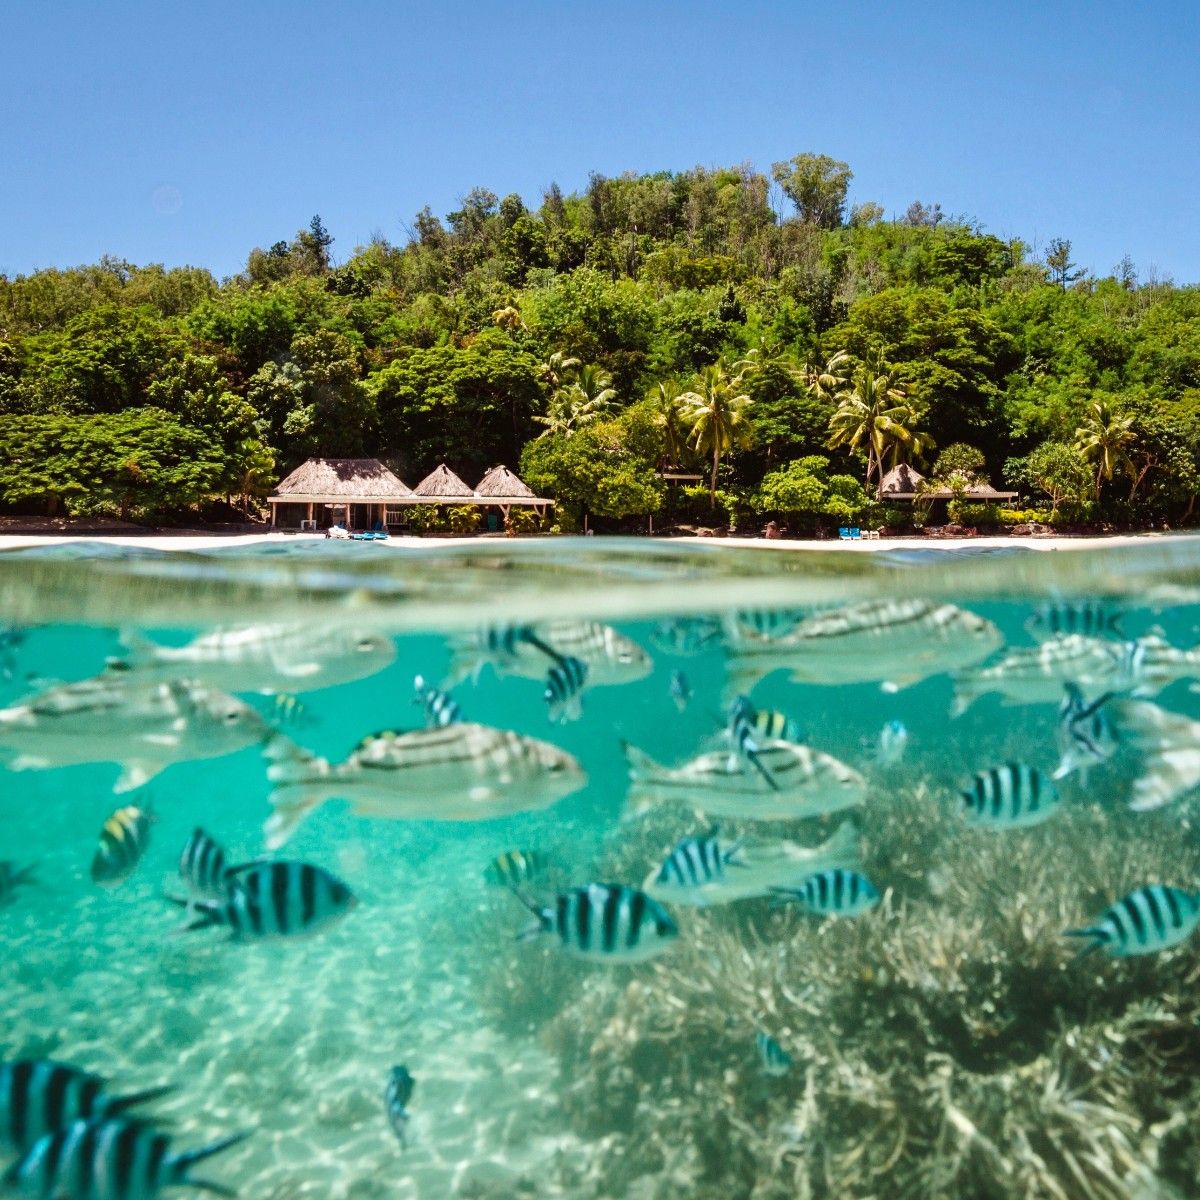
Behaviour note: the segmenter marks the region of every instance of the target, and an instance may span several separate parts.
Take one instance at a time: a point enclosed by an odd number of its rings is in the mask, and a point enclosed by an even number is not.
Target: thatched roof
[[[948,488],[931,488],[921,491],[920,486],[926,482],[925,477],[910,466],[901,464],[886,473],[880,483],[878,494],[879,499],[914,500],[919,494],[922,499],[942,500],[954,498],[955,492]],[[1019,494],[1013,491],[998,491],[986,482],[970,484],[960,493],[963,500],[989,502],[1013,499]]]
[[[298,467],[279,483],[272,498],[300,501],[317,500],[376,501],[413,500],[413,492],[377,459],[345,459],[311,458]]]
[[[472,499],[475,493],[443,463],[420,482],[413,490],[416,496],[428,499]]]
[[[534,492],[514,473],[502,464],[489,470],[474,491],[480,498],[498,499],[536,499]]]

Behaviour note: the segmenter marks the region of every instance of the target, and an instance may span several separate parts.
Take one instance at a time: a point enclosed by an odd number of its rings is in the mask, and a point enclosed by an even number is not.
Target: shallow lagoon
[[[309,939],[236,944],[218,930],[171,937],[180,915],[160,898],[180,889],[175,863],[189,832],[201,823],[240,860],[262,854],[269,787],[260,749],[172,766],[141,791],[115,797],[111,764],[3,773],[1,859],[38,863],[38,881],[0,909],[1,1054],[54,1056],[105,1074],[120,1091],[173,1082],[178,1090],[153,1108],[185,1147],[243,1128],[255,1134],[208,1171],[252,1198],[505,1196],[635,1197],[946,1196],[1187,1196],[1197,1194],[1200,1033],[1195,944],[1119,962],[1100,954],[1079,960],[1060,935],[1146,882],[1196,887],[1200,856],[1188,798],[1142,815],[1124,807],[1142,758],[1125,756],[1062,784],[1063,808],[1045,825],[996,833],[966,827],[957,793],[978,769],[1010,760],[1055,766],[1055,704],[1003,705],[991,694],[951,721],[952,680],[942,672],[896,692],[879,685],[896,674],[881,641],[878,679],[825,688],[769,673],[752,690],[755,705],[794,715],[810,744],[863,772],[869,788],[861,810],[788,822],[721,822],[721,835],[818,845],[850,814],[861,832],[863,869],[884,895],[878,908],[854,920],[821,919],[759,898],[707,909],[673,908],[682,937],[667,954],[632,967],[571,961],[550,940],[515,942],[529,916],[513,896],[484,882],[488,861],[509,847],[537,847],[557,865],[561,882],[641,882],[678,839],[712,824],[683,805],[659,805],[638,821],[621,821],[628,785],[623,739],[672,764],[720,744],[737,611],[830,609],[869,600],[918,598],[957,603],[997,625],[1008,647],[1034,645],[1024,623],[1040,603],[1104,599],[1130,639],[1158,630],[1177,648],[1199,640],[1200,552],[1185,538],[1085,553],[780,554],[596,540],[406,553],[378,547],[294,543],[256,553],[138,553],[68,546],[0,554],[0,615],[24,634],[11,639],[1,701],[101,671],[127,629],[175,646],[218,624],[284,621],[379,631],[397,640],[396,662],[362,681],[305,693],[286,734],[316,753],[340,761],[369,732],[420,725],[411,680],[446,676],[450,641],[485,623],[606,620],[651,654],[654,668],[644,679],[587,690],[580,721],[551,724],[539,680],[499,675],[489,666],[453,691],[467,718],[552,741],[580,759],[589,785],[549,809],[476,824],[364,820],[331,802],[303,823],[285,851],[339,874],[361,900],[345,921]],[[118,804],[149,799],[158,813],[149,852],[126,883],[101,890],[88,875],[100,825]],[[417,1079],[406,1149],[388,1126],[381,1099],[389,1067],[403,1061]],[[910,732],[904,760],[884,768],[871,755],[882,725],[898,717]],[[765,1076],[754,1053],[757,1030],[769,1030],[793,1058],[786,1076]],[[1200,704],[1183,677],[1154,697],[1166,710],[1200,719]],[[679,622],[701,617],[721,633],[691,646]],[[685,672],[694,696],[681,713],[669,693],[672,672]]]

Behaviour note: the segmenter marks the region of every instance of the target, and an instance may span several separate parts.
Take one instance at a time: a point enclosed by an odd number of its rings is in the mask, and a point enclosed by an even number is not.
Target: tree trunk
[[[720,457],[720,453],[718,447],[714,446],[710,488],[710,499],[714,509],[716,504],[716,497],[717,477]]]

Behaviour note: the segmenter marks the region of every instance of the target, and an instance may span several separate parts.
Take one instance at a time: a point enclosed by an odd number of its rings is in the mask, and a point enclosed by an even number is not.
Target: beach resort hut
[[[554,501],[539,497],[513,472],[503,465],[498,465],[487,472],[475,489],[476,502],[483,506],[495,506],[499,508],[503,519],[507,521],[510,509],[515,506],[531,507],[542,517]]]
[[[348,529],[366,529],[400,523],[404,506],[419,502],[412,491],[377,459],[345,459],[311,458],[282,480],[269,498],[272,527],[310,529],[327,528],[338,521]]]
[[[949,488],[921,486],[926,483],[926,478],[906,463],[893,468],[882,477],[877,493],[878,500],[885,502],[947,501],[955,498],[956,493]],[[998,503],[1014,500],[1019,494],[1014,491],[1000,491],[984,482],[970,485],[959,493],[960,499],[973,503]]]
[[[447,504],[472,504],[476,502],[475,494],[469,486],[442,462],[412,490],[417,502],[436,505]]]

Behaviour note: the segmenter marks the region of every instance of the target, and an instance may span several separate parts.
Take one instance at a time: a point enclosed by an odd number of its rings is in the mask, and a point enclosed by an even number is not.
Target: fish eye
[[[229,709],[224,715],[224,719],[227,724],[232,724],[238,721],[240,717],[240,712],[235,709]]]
[[[357,649],[362,652],[366,652],[375,649],[375,639],[367,637],[361,637],[357,643]]]

